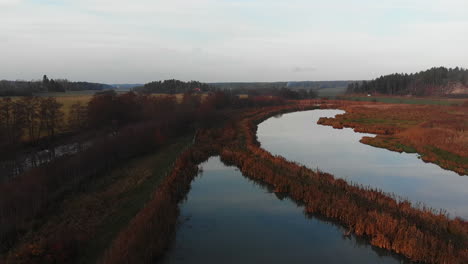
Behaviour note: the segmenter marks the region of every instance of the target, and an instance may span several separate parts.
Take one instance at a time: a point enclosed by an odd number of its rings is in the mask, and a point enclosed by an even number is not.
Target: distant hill
[[[116,90],[121,91],[126,90],[130,90],[136,87],[140,87],[144,85],[145,84],[111,84],[112,87]]]
[[[287,84],[287,88],[294,89],[313,89],[317,90],[330,88],[347,87],[348,84],[352,82],[353,81],[300,81],[296,82],[288,82]]]
[[[278,89],[283,88],[287,86],[287,82],[219,82],[217,83],[209,83],[209,85],[218,89],[223,90],[243,90],[274,89]]]
[[[287,88],[291,90],[297,91],[304,90],[309,91],[313,91],[319,95],[317,96],[335,96],[339,95],[344,94],[348,85],[355,81],[293,81],[291,82],[230,82],[214,83],[210,83],[210,85],[218,89],[225,90],[232,90],[237,92],[235,93],[240,93],[249,94],[254,93],[261,94],[267,92],[267,91],[278,90],[282,88]]]
[[[382,76],[371,81],[366,81],[350,83],[347,89],[347,93],[363,93],[374,94],[397,95],[433,96],[459,96],[461,97],[468,96],[468,70],[463,68],[456,67],[456,68],[435,67],[428,70],[409,74],[398,73]]]
[[[321,89],[343,87],[347,87],[347,85],[354,81],[292,81],[290,82],[230,82],[210,83],[212,86],[223,89],[261,89],[284,88],[288,88],[293,90],[300,89],[313,89],[317,90]]]
[[[152,93],[175,94],[188,92],[195,91],[203,92],[210,91],[211,89],[210,85],[196,81],[185,82],[178,80],[172,79],[170,80],[158,81],[154,81],[135,88],[134,90],[138,92],[147,93]]]

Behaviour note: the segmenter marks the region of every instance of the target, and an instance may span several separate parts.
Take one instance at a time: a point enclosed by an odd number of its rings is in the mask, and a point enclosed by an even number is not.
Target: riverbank
[[[376,134],[355,133],[352,128],[335,129],[330,126],[317,125],[318,120],[323,117],[332,118],[336,115],[346,113],[342,110],[332,109],[319,109],[289,113],[267,119],[258,125],[257,138],[263,149],[274,155],[279,155],[290,161],[296,162],[309,168],[316,169],[332,174],[338,179],[371,187],[395,195],[396,199],[402,197],[421,207],[423,206],[446,212],[452,218],[457,216],[468,220],[468,205],[465,200],[468,195],[468,189],[465,188],[467,179],[450,170],[446,170],[434,164],[422,161],[417,153],[401,153],[360,143],[363,136],[372,137]]]
[[[404,255],[412,260],[430,263],[465,263],[468,259],[468,226],[466,222],[460,219],[451,220],[445,214],[438,214],[427,209],[412,207],[411,203],[405,200],[397,201],[383,192],[360,186],[351,185],[340,179],[335,179],[332,175],[312,170],[271,154],[260,148],[256,136],[257,124],[269,117],[285,112],[299,110],[292,108],[279,107],[255,114],[240,121],[236,128],[238,135],[234,143],[223,148],[221,158],[229,164],[234,164],[248,177],[273,185],[277,192],[288,194],[293,199],[305,203],[307,213],[315,213],[336,220],[356,234],[368,238],[371,244]]]
[[[358,132],[378,134],[376,137],[362,137],[361,143],[400,152],[419,153],[423,161],[434,163],[445,169],[454,171],[461,175],[468,175],[468,122],[468,108],[464,106],[448,106],[385,104],[368,104],[364,103],[358,104],[345,104],[339,105],[339,109],[345,110],[346,114],[338,115],[334,118],[321,118],[317,124],[332,126],[338,128],[349,127]]]

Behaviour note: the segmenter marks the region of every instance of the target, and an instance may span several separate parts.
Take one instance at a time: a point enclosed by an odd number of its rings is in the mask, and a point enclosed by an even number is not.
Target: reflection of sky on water
[[[225,167],[217,157],[210,159],[202,165],[204,170],[203,174],[194,181],[186,200],[181,206],[180,225],[176,235],[176,239],[163,262],[168,263],[350,263],[399,263],[397,259],[391,256],[386,256],[384,252],[380,250],[376,251],[366,243],[359,242],[354,238],[344,240],[341,229],[329,222],[321,221],[315,218],[306,218],[301,207],[287,199],[280,200],[272,193],[268,193],[267,189],[243,177],[241,173],[233,167]]]
[[[406,197],[414,201],[420,201],[434,208],[445,208],[451,215],[461,216],[468,219],[468,177],[464,177],[450,171],[445,170],[434,164],[426,163],[419,159],[417,154],[400,153],[365,145],[358,141],[364,136],[373,136],[372,134],[356,133],[351,129],[334,129],[329,126],[323,126],[316,124],[319,117],[332,117],[345,111],[338,110],[314,110],[312,111],[298,112],[284,115],[280,118],[270,118],[259,125],[257,135],[262,147],[272,153],[303,164],[311,168],[317,168],[353,182],[379,188],[387,192],[393,192],[399,196]]]

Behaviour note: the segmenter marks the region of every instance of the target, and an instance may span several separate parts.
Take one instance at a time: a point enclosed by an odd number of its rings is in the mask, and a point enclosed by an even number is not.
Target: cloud
[[[305,72],[309,72],[316,71],[316,68],[310,67],[297,67],[297,66],[292,68],[292,72],[296,73]]]
[[[0,7],[5,7],[14,6],[19,4],[24,1],[22,0],[0,0]]]
[[[53,77],[110,82],[143,82],[164,78],[195,79],[205,81],[262,81],[287,80],[367,79],[391,72],[416,71],[438,65],[467,67],[468,55],[463,45],[468,42],[468,18],[464,14],[468,7],[468,1],[456,0],[438,1],[434,0],[350,1],[341,0],[321,1],[291,0],[287,2],[259,0],[244,1],[194,0],[151,1],[147,0],[130,1],[118,0],[64,0],[60,1],[32,0],[0,0],[0,4],[9,7],[0,9],[0,23],[2,59],[0,66],[0,79],[32,79],[47,73]]]

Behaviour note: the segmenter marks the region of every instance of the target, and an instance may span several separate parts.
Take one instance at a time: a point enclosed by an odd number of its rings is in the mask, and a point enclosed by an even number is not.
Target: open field
[[[330,125],[336,128],[351,127],[357,132],[374,133],[377,137],[364,137],[361,142],[374,146],[402,152],[418,152],[424,161],[436,163],[442,167],[455,171],[460,174],[468,174],[468,121],[468,108],[464,106],[452,106],[440,104],[433,105],[403,104],[384,104],[374,103],[348,104],[344,103],[340,108],[347,111],[345,114],[339,115],[334,118],[323,118],[319,120],[319,124]]]
[[[63,105],[62,108],[64,112],[65,118],[65,120],[68,116],[72,105],[78,103],[85,105],[92,99],[93,95],[74,95],[72,96],[61,96],[55,97],[59,103]]]

